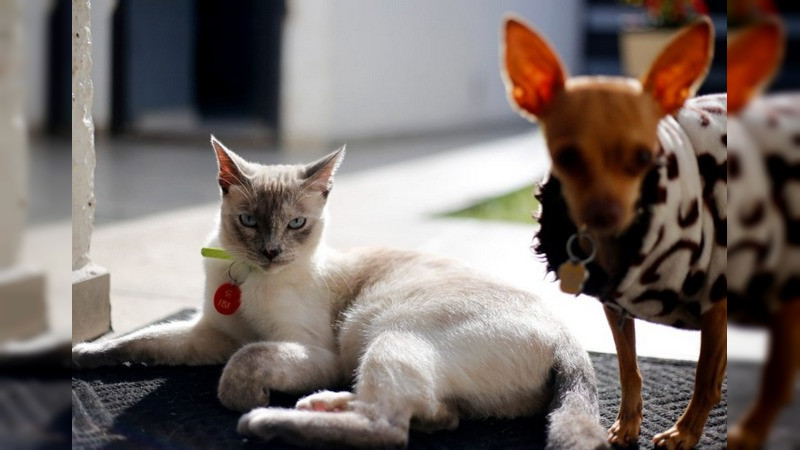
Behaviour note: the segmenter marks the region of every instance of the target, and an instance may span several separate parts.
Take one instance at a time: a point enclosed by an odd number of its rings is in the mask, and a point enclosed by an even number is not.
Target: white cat
[[[607,448],[606,438],[598,422],[598,408],[594,373],[588,356],[568,330],[533,295],[499,283],[456,262],[419,253],[382,249],[364,249],[338,253],[322,244],[326,215],[326,204],[336,170],[344,155],[344,148],[307,166],[264,166],[244,161],[212,137],[219,164],[218,179],[222,193],[219,221],[207,245],[226,249],[234,260],[206,259],[206,292],[203,312],[193,320],[155,325],[117,339],[76,345],[73,350],[74,366],[87,368],[132,361],[153,364],[191,365],[227,363],[219,382],[218,399],[231,410],[250,411],[239,420],[239,432],[267,439],[277,436],[296,442],[383,446],[406,445],[410,423],[429,430],[456,428],[460,417],[509,417],[549,413],[548,448],[569,449]],[[268,408],[270,390],[305,393],[343,383],[352,382],[353,392],[320,391],[300,399],[294,409]]]

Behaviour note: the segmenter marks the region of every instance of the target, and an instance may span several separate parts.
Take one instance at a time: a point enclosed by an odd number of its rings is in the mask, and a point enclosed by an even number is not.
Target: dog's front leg
[[[637,364],[635,336],[635,324],[633,319],[624,317],[619,313],[604,307],[607,319],[613,336],[617,352],[620,376],[621,394],[621,400],[617,419],[608,431],[609,442],[622,446],[626,446],[637,442],[639,437],[642,418],[642,377]]]
[[[760,392],[754,405],[739,423],[728,432],[728,449],[756,449],[761,447],[781,408],[790,401],[795,378],[800,367],[800,309],[800,299],[786,304],[775,314],[770,329],[770,345],[768,358],[763,372]]]
[[[693,396],[684,412],[672,427],[664,432],[658,434],[652,439],[656,446],[671,449],[691,449],[699,442],[711,408],[719,402],[721,397],[721,386],[726,371],[727,361],[727,300],[723,300],[703,315],[701,319],[701,349],[696,371],[696,375]]]

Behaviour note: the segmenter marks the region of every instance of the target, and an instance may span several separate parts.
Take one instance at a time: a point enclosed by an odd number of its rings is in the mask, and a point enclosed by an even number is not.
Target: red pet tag
[[[240,289],[237,285],[230,283],[225,283],[218,287],[214,295],[214,304],[215,308],[220,314],[229,315],[237,311],[240,305],[240,301],[241,293]]]

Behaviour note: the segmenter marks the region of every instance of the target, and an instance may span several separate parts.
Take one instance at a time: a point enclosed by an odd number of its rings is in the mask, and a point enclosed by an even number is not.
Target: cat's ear
[[[345,153],[345,146],[342,147],[328,155],[304,167],[303,177],[305,178],[305,184],[312,190],[319,192],[326,198],[332,188],[334,175],[343,160]]]
[[[211,144],[216,154],[218,165],[218,181],[224,195],[226,194],[231,186],[239,185],[243,185],[246,179],[241,170],[246,163],[243,159],[223,145],[215,136],[211,135]]]

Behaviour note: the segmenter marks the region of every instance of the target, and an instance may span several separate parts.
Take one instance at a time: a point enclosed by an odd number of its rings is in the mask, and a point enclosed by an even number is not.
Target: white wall
[[[48,59],[48,25],[49,15],[55,3],[51,0],[26,0],[20,2],[22,16],[24,57],[24,84],[26,125],[33,129],[42,129],[45,125],[47,118],[46,112],[48,91],[47,86],[48,81],[47,76],[49,64]]]
[[[572,73],[579,71],[583,10],[581,0],[505,0],[492,2],[479,0],[428,0],[380,1],[339,0],[322,4],[313,0],[289,0],[283,61],[282,132],[288,143],[326,142],[386,135],[407,134],[496,124],[517,119],[507,104],[499,72],[499,31],[505,12],[514,12],[535,25],[554,43]]]
[[[288,0],[284,27],[282,49],[280,105],[280,121],[284,140],[293,143],[315,142],[328,139],[331,134],[331,123],[333,84],[332,76],[333,62],[331,35],[333,34],[332,11],[334,2],[311,0]]]
[[[283,52],[281,107],[282,131],[287,141],[321,143],[384,135],[406,134],[490,124],[517,119],[507,105],[499,75],[498,46],[499,28],[504,12],[515,12],[534,24],[554,43],[572,73],[580,72],[583,8],[581,0],[402,0],[338,0],[334,2],[313,0],[288,0]],[[54,5],[53,0],[26,0],[21,2],[26,50],[26,116],[28,124],[34,128],[42,127],[46,119],[47,91],[47,14]],[[93,42],[94,119],[98,129],[106,129],[110,120],[111,98],[111,21],[117,0],[101,0],[94,3],[92,10]]]
[[[20,0],[0,0],[0,134],[3,144],[0,148],[0,241],[0,289],[6,277],[5,271],[15,265],[17,258],[27,212],[28,195],[27,190],[27,145],[22,114],[24,102],[23,92],[24,78],[24,51],[22,46],[24,37],[21,18],[24,14],[20,7]]]
[[[92,113],[96,129],[101,131],[109,129],[111,119],[112,49],[112,27],[113,13],[118,5],[116,0],[92,1],[91,17],[92,35],[92,78],[94,89]]]
[[[24,40],[25,104],[26,125],[32,130],[43,130],[47,120],[47,97],[48,93],[49,55],[48,30],[50,14],[55,6],[55,0],[20,0]],[[101,0],[93,3],[91,12],[92,16],[93,37],[92,58],[94,62],[93,77],[95,92],[93,109],[96,126],[101,129],[106,129],[110,121],[111,96],[112,28],[112,14],[117,5],[117,0]]]

